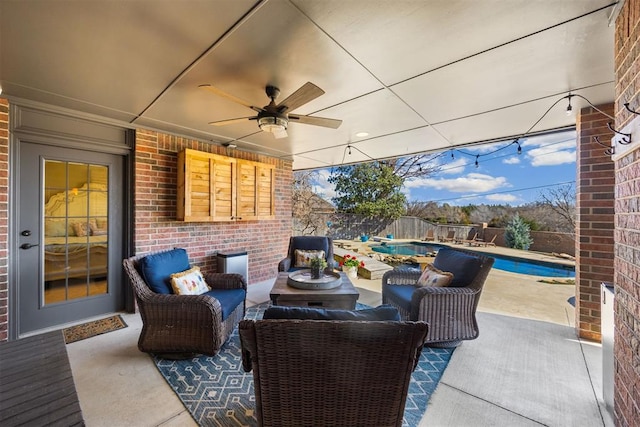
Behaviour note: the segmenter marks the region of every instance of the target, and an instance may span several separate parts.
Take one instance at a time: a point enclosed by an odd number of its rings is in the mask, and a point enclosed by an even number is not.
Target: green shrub
[[[516,213],[505,229],[505,235],[504,235],[506,246],[512,248],[524,250],[528,250],[533,242],[530,233],[530,226]]]

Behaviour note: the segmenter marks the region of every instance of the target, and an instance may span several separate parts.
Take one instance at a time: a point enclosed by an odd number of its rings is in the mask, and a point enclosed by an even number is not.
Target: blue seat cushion
[[[177,248],[172,250],[149,255],[140,259],[138,264],[140,273],[151,290],[159,294],[173,294],[170,280],[170,275],[176,273],[184,271],[190,268],[188,257],[186,250],[181,248]]]
[[[464,287],[469,285],[478,274],[482,265],[482,259],[478,257],[451,249],[445,248],[439,250],[437,255],[432,265],[440,270],[453,273],[453,279],[448,287]]]
[[[385,285],[385,293],[387,297],[394,301],[395,304],[401,307],[407,312],[411,312],[411,301],[413,293],[416,288],[412,285]]]
[[[217,299],[222,307],[222,321],[225,321],[229,316],[239,305],[244,303],[246,296],[246,291],[243,289],[214,289],[202,295],[208,295]]]
[[[262,319],[285,319],[308,320],[342,320],[365,321],[397,321],[401,320],[398,310],[390,305],[386,304],[373,308],[358,310],[323,309],[317,308],[296,307],[274,306],[266,309]]]

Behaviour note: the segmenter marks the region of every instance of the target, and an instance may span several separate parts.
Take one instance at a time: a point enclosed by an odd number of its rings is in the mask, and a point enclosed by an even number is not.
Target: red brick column
[[[627,111],[622,104],[628,102],[632,109],[639,110],[640,104],[640,0],[626,0],[616,21],[615,44],[616,106],[616,129],[631,133],[631,142],[615,156],[616,198],[615,215],[615,302],[614,306],[615,322],[614,348],[615,366],[614,391],[614,416],[616,425],[621,427],[640,426],[640,242],[640,117]]]
[[[613,134],[606,125],[612,120],[591,107],[582,109],[577,121],[578,142],[577,147],[577,214],[576,247],[576,332],[580,337],[597,341],[601,340],[601,301],[600,290],[602,282],[612,282],[614,277],[613,259],[614,255],[614,164],[610,155],[605,154],[606,148],[594,142],[592,137],[596,136],[604,143],[610,141]],[[597,107],[613,117],[613,103]]]
[[[9,104],[7,99],[0,98],[0,342],[8,340],[8,249],[8,202],[9,184],[8,180],[9,166]]]

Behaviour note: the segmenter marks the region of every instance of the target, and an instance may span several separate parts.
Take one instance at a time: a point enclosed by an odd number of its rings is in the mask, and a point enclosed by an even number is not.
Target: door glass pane
[[[43,206],[44,218],[44,305],[51,304],[104,294],[108,293],[107,278],[108,228],[108,167],[84,163],[46,160]]]

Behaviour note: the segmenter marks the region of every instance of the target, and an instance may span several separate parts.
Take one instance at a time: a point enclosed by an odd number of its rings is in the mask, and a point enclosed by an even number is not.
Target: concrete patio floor
[[[614,426],[611,416],[605,408],[602,393],[602,357],[600,344],[577,339],[574,328],[574,309],[566,300],[574,294],[574,286],[545,284],[538,281],[539,277],[516,274],[493,269],[486,282],[479,308],[480,337],[457,348],[429,404],[420,426]],[[129,327],[68,345],[67,349],[86,426],[196,426],[189,413],[159,373],[150,357],[136,349],[141,326],[139,314],[122,314]],[[381,303],[381,281],[357,278],[354,283],[360,292],[359,302],[374,306]],[[248,306],[267,301],[273,281],[249,285]],[[490,248],[494,252],[510,251],[503,248]],[[535,257],[547,257],[543,254],[529,254]]]

